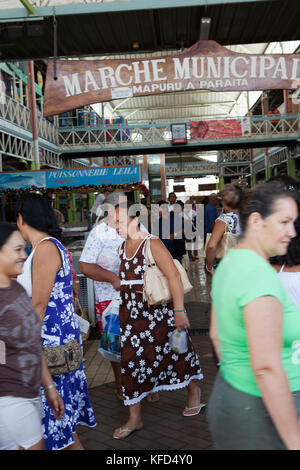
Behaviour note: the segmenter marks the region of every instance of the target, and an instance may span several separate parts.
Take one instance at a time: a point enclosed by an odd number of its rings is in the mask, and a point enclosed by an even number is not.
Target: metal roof
[[[63,57],[110,54],[129,53],[137,47],[138,52],[173,50],[189,47],[199,40],[201,17],[211,17],[211,26],[208,39],[214,40],[223,45],[258,43],[300,39],[300,0],[148,0],[106,1],[98,2],[58,0],[47,0],[31,1],[36,7],[34,16],[30,16],[19,0],[1,0],[0,5],[0,53],[3,60],[47,58],[53,56],[53,19],[55,14],[58,30],[58,55]]]

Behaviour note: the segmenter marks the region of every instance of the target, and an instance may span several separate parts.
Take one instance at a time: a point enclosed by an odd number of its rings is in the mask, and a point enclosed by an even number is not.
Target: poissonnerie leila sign
[[[297,89],[297,83],[300,79],[300,54],[293,54],[283,55],[279,54],[267,55],[245,54],[235,53],[213,41],[199,41],[189,49],[174,56],[134,60],[130,59],[86,60],[58,60],[56,64],[57,80],[54,80],[54,62],[50,60],[48,64],[45,93],[44,115],[48,116],[77,108],[83,105],[123,98],[189,90],[208,89],[214,91],[258,90],[271,89]]]

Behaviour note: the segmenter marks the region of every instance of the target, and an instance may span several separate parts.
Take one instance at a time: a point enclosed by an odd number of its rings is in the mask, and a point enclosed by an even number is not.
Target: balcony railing
[[[62,150],[69,151],[75,151],[91,149],[142,149],[161,146],[165,147],[170,145],[172,137],[170,126],[173,123],[174,122],[135,124],[127,125],[76,127],[61,127],[58,129],[59,133],[59,144]],[[268,141],[284,139],[300,139],[300,114],[288,115],[262,116],[257,116],[249,118],[249,132],[239,135],[230,132],[225,136],[221,133],[216,132],[213,138],[191,137],[189,120],[185,123],[187,127],[187,146],[191,146],[199,144],[204,145],[212,145],[217,142],[219,144],[223,142],[236,144],[256,140]],[[216,119],[215,122],[221,121],[225,123],[233,118],[227,119]],[[233,119],[241,122],[243,117]],[[202,120],[209,126],[209,120]]]

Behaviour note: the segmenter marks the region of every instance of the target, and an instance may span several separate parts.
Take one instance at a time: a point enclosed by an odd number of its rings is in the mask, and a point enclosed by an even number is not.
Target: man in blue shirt
[[[209,198],[209,201],[204,210],[204,240],[205,242],[207,233],[212,233],[216,218],[218,217],[218,212],[216,208],[216,207],[218,203],[218,198],[216,194],[211,194]]]

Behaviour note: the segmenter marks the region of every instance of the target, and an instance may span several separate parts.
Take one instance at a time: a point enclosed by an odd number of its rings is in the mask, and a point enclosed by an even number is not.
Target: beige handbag
[[[144,276],[143,301],[147,301],[148,305],[153,305],[166,303],[172,300],[167,278],[160,270],[156,264],[151,251],[150,243],[151,237],[146,241],[145,248],[145,252],[147,267]],[[193,287],[188,278],[186,271],[178,260],[173,260],[180,274],[185,294],[191,291]]]
[[[226,222],[225,229],[225,231],[223,235],[216,248],[216,259],[220,259],[224,257],[230,248],[233,248],[237,243],[239,238],[238,235],[234,234],[233,233],[228,231],[228,226]],[[206,256],[206,252],[209,241],[212,234],[207,232],[205,246],[204,250]],[[226,220],[226,215],[225,218]]]

